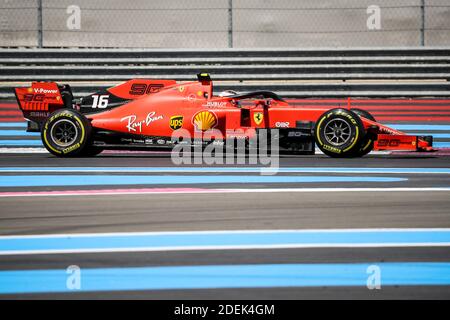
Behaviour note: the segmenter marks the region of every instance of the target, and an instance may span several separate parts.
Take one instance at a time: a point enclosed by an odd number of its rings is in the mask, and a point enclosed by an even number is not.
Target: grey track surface
[[[258,300],[315,300],[319,299],[332,300],[355,300],[362,299],[366,300],[379,299],[404,299],[413,300],[417,299],[424,300],[448,300],[450,296],[450,286],[387,286],[379,290],[369,290],[364,287],[316,287],[308,288],[300,287],[288,288],[228,289],[200,289],[187,291],[183,290],[145,291],[109,292],[72,293],[54,294],[40,294],[6,295],[0,298],[9,299],[79,299],[99,300],[103,299],[164,300]]]
[[[75,233],[207,230],[280,229],[358,228],[407,227],[450,227],[449,192],[429,192],[422,194],[416,192],[382,193],[373,194],[369,193],[299,193],[276,193],[272,194],[260,193],[229,194],[125,195],[82,197],[68,197],[6,198],[0,199],[2,210],[1,222],[3,235],[20,234]]]
[[[47,153],[37,154],[3,154],[0,158],[0,167],[6,167],[27,166],[31,167],[42,166],[50,167],[55,166],[69,167],[88,166],[98,167],[117,166],[129,167],[134,166],[162,167],[173,166],[169,152],[160,152],[141,154],[142,153],[125,154],[102,154],[93,158],[68,158],[64,159],[55,157]],[[412,155],[370,155],[363,158],[345,159],[330,158],[323,155],[306,156],[300,155],[280,155],[280,165],[283,167],[309,167],[313,166],[326,167],[405,167],[409,168],[436,167],[450,167],[450,156],[437,156],[432,153],[419,153]]]
[[[276,229],[367,228],[413,228],[450,227],[450,198],[448,192],[306,193],[282,193],[151,195],[128,195],[77,197],[36,197],[0,198],[0,235],[27,234],[146,231]],[[75,263],[83,268],[124,266],[284,263],[334,263],[394,261],[450,261],[450,252],[448,248],[333,248],[311,249],[201,251],[136,253],[70,254],[19,256],[0,256],[0,270],[64,268]],[[350,299],[415,298],[450,299],[450,288],[445,286],[411,287],[384,287],[376,292],[358,287],[344,288],[340,287],[198,290],[148,291],[0,296],[0,298],[136,298],[161,299],[273,299],[346,298]],[[57,166],[66,167],[91,166],[138,167],[172,166],[170,156],[162,153],[149,155],[120,155],[106,154],[95,158],[59,159],[46,154],[4,155],[0,158],[0,167],[31,166]],[[359,159],[338,160],[320,156],[281,157],[281,167],[315,167],[399,167],[416,168],[429,167],[450,168],[450,157],[429,155],[417,156],[378,155]],[[450,187],[449,175],[434,174],[426,175],[413,173],[389,176],[408,177],[408,181],[398,183],[398,187]],[[284,185],[245,184],[244,188],[288,187]],[[337,187],[334,183],[308,184],[308,187]],[[350,183],[351,187],[374,187],[374,184]],[[4,190],[23,192],[23,188],[0,189]],[[199,186],[194,187],[231,187],[227,185]],[[305,187],[297,184],[289,184],[292,188]],[[392,183],[376,185],[392,187]],[[34,188],[38,190],[51,190],[51,188]]]

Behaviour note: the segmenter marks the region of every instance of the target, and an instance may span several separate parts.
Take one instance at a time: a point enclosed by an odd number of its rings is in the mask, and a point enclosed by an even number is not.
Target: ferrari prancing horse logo
[[[262,112],[255,112],[253,116],[254,122],[257,124],[255,125],[260,125],[262,122],[264,117]]]

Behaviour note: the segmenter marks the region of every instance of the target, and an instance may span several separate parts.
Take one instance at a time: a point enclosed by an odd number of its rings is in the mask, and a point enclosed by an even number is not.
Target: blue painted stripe
[[[438,142],[433,142],[433,147],[440,148],[446,148],[450,147],[450,142],[442,142],[436,141]]]
[[[0,173],[11,172],[37,172],[44,173],[59,172],[57,173],[65,172],[69,173],[74,172],[99,172],[110,173],[114,172],[119,173],[183,173],[189,172],[198,173],[259,173],[263,170],[270,170],[270,167],[187,167],[181,166],[179,167],[0,167]],[[325,173],[370,173],[393,174],[415,173],[422,174],[430,174],[434,173],[441,174],[450,174],[450,168],[382,168],[376,167],[372,168],[364,167],[282,167],[273,169],[280,173],[316,173],[320,172]]]
[[[22,127],[26,128],[27,127],[27,123],[25,122],[0,122],[0,128],[17,127]]]
[[[424,130],[433,131],[446,130],[450,130],[450,125],[443,125],[421,124],[388,124],[386,125],[394,128],[398,130]],[[37,140],[0,140],[0,146],[42,146],[42,142]],[[0,130],[0,136],[22,136],[24,137],[37,136],[41,135],[38,133],[28,133],[24,131],[14,130]],[[5,122],[0,124],[0,128],[17,127],[26,127],[26,122]],[[432,135],[436,138],[450,138],[450,134],[442,134],[430,132],[424,133],[409,133],[416,135]],[[434,145],[436,147],[450,147],[450,142],[435,142]]]
[[[41,140],[0,140],[0,147],[3,146],[43,146]]]
[[[386,126],[399,130],[450,130],[450,125],[444,125],[424,124],[385,124]]]
[[[395,244],[399,246],[412,244],[435,245],[442,245],[450,243],[450,230],[381,230],[365,231],[357,230],[329,231],[323,230],[319,231],[307,230],[278,231],[273,230],[253,232],[249,231],[195,232],[151,233],[101,234],[28,237],[26,236],[0,237],[0,254],[7,254],[12,252],[53,251],[81,251],[85,250],[110,251],[126,250],[131,248],[153,250],[162,250],[170,247],[172,250],[201,247],[206,249],[211,248],[234,246],[321,246],[354,245],[366,245],[371,244],[384,245]]]
[[[446,139],[450,138],[450,133],[422,133],[414,132],[410,132],[407,134],[419,136],[424,135],[432,135],[434,139]]]
[[[84,291],[112,291],[143,290],[236,288],[281,287],[351,286],[366,286],[368,278],[373,272],[368,268],[372,265],[364,262],[353,264],[268,264],[236,265],[190,266],[160,267],[152,267],[80,269],[80,290],[71,290],[66,287],[69,275],[65,270],[55,270],[0,271],[0,294]],[[380,269],[380,286],[405,285],[450,285],[450,263],[430,262],[410,262],[408,263],[375,263]]]
[[[0,187],[20,187],[43,186],[60,186],[99,185],[160,185],[189,184],[246,183],[311,183],[334,182],[399,182],[409,180],[405,178],[377,177],[369,177],[359,176],[349,177],[327,176],[273,176],[266,175],[244,176],[221,175],[185,176],[181,175],[171,176],[144,176],[122,175],[57,175],[22,175],[18,176],[0,176]]]
[[[27,132],[23,130],[0,130],[0,136],[36,136],[40,136],[40,133],[38,132]]]

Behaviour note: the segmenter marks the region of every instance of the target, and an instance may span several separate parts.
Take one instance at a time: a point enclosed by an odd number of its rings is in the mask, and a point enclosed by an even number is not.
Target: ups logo
[[[171,129],[176,130],[182,127],[183,123],[183,116],[171,116],[169,124]]]

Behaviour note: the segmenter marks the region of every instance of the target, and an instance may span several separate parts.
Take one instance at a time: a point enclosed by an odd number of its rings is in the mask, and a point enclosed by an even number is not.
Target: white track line
[[[1,148],[0,146],[0,153],[9,154],[21,154],[40,153],[47,153],[50,155],[46,149],[44,148],[31,148],[33,147],[27,148]],[[1,145],[1,140],[0,143]]]
[[[153,195],[188,194],[210,194],[233,193],[287,193],[291,192],[296,193],[309,193],[332,192],[450,192],[450,187],[409,188],[405,187],[403,188],[280,188],[258,189],[209,189],[190,191],[191,190],[163,191],[132,191],[120,190],[116,192],[101,192],[101,190],[92,190],[88,193],[85,193],[86,190],[80,190],[84,192],[72,191],[62,191],[59,193],[54,191],[28,192],[8,192],[0,193],[0,198],[17,197],[52,197],[75,196],[100,196],[123,195]]]
[[[424,174],[450,174],[450,168],[399,168],[391,167],[383,168],[375,167],[373,168],[331,167],[250,167],[246,166],[242,167],[216,167],[212,166],[204,167],[191,167],[176,166],[172,167],[159,167],[137,168],[131,167],[125,168],[105,167],[91,168],[75,167],[22,167],[18,168],[14,167],[4,167],[0,168],[0,173],[39,173],[43,174],[54,173],[123,173],[131,174],[132,173],[305,173],[309,174],[322,173],[355,174]]]
[[[89,237],[136,236],[154,236],[177,235],[211,235],[234,234],[244,233],[247,234],[267,234],[290,233],[347,233],[351,232],[358,233],[362,233],[379,232],[383,233],[394,232],[409,232],[413,233],[418,232],[450,232],[450,228],[333,228],[328,229],[267,229],[247,230],[243,229],[231,230],[208,230],[186,231],[159,231],[137,232],[114,232],[92,233],[76,233],[54,234],[19,235],[8,235],[0,236],[0,240],[3,239],[55,238],[78,238]]]
[[[14,147],[8,148],[4,148],[0,147],[0,154],[3,153],[17,154],[40,153],[46,153],[50,155],[50,154],[45,148],[41,147],[34,147],[12,148]],[[376,155],[387,155],[392,153],[389,151],[373,151],[369,154]],[[143,153],[143,154],[147,153],[156,152],[154,151],[138,151],[135,153]],[[318,149],[316,149],[316,155],[323,155],[323,152]],[[114,154],[114,151],[118,152],[116,153],[121,153],[120,151],[114,150],[110,150],[111,151],[105,154]],[[171,150],[162,150],[160,151],[155,151],[159,153],[162,152],[168,152]],[[133,153],[132,149],[129,153]],[[1,142],[0,140],[0,144],[1,146]]]
[[[369,242],[365,243],[345,242],[324,242],[306,243],[252,244],[193,245],[175,246],[120,247],[74,248],[53,249],[5,250],[0,251],[0,255],[17,255],[50,254],[92,253],[135,252],[188,251],[199,250],[240,250],[273,249],[312,248],[350,248],[354,247],[363,248],[400,247],[446,247],[450,246],[450,242],[428,241],[426,242]],[[155,232],[128,232],[106,233],[59,234],[23,235],[0,236],[0,241],[4,241],[20,239],[28,239],[32,241],[34,239],[73,239],[90,237],[95,238],[122,237],[124,238],[145,236],[143,237],[206,235],[234,235],[239,234],[242,236],[254,234],[279,234],[288,233],[309,234],[326,233],[330,234],[335,233],[352,233],[356,234],[365,233],[379,233],[380,237],[384,233],[401,233],[405,235],[420,232],[450,232],[450,228],[365,228],[363,229],[294,229],[290,230],[286,229],[276,230],[228,230],[206,231],[177,231]]]
[[[366,243],[362,244],[346,243],[341,243],[304,244],[292,244],[288,245],[284,244],[276,245],[243,245],[207,246],[193,246],[155,247],[142,247],[120,248],[105,248],[83,249],[32,250],[0,251],[0,256],[5,255],[16,255],[61,254],[86,253],[103,253],[126,252],[150,252],[173,251],[226,250],[242,250],[287,249],[318,248],[362,248],[409,247],[449,247],[450,243],[443,242],[441,243]]]

